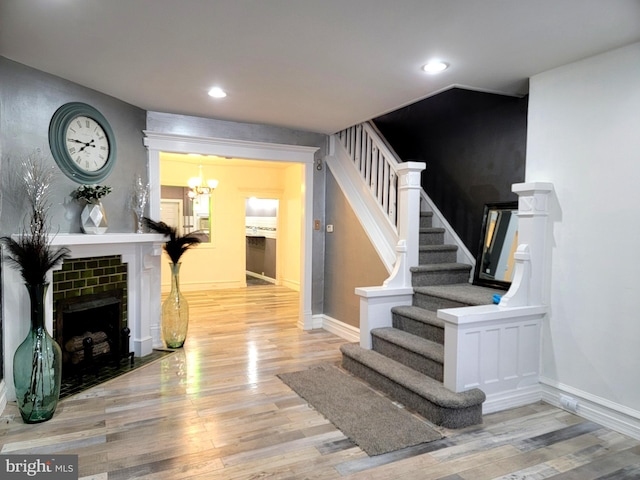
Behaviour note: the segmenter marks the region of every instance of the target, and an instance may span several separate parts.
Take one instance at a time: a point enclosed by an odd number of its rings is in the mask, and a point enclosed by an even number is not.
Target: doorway
[[[250,197],[245,200],[246,273],[247,286],[273,283],[279,284],[277,264],[278,254],[278,215],[279,199],[273,199]]]
[[[312,231],[314,154],[320,148],[314,147],[235,140],[160,133],[146,131],[144,143],[148,150],[150,195],[149,214],[152,218],[158,218],[160,214],[160,152],[169,152],[173,153],[190,152],[203,155],[213,155],[225,157],[275,162],[289,162],[301,164],[302,169],[300,212],[299,219],[300,231],[297,239],[300,250],[299,260],[300,272],[300,312],[297,326],[308,331],[313,328],[312,306]]]
[[[184,225],[183,224],[183,201],[180,199],[168,199],[164,198],[161,199],[160,220],[168,225],[176,226],[179,232],[183,232]]]

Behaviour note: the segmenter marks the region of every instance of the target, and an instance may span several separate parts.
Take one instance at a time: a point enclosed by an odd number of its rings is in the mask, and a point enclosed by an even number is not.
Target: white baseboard
[[[281,281],[283,286],[284,286],[292,290],[300,292],[300,282],[298,281],[294,281],[286,279],[282,279]]]
[[[202,282],[200,283],[180,282],[180,290],[183,292],[205,291],[235,288],[243,288],[247,286],[245,281],[231,281],[227,282],[220,282],[216,283]],[[165,294],[170,292],[171,286],[170,284],[161,284],[161,293]]]
[[[275,284],[276,284],[276,279],[259,274],[255,273],[256,272],[245,271],[245,274],[248,276],[269,282]]]
[[[313,329],[323,329],[340,337],[350,342],[360,342],[360,329],[347,324],[324,314],[313,315]]]
[[[537,384],[532,386],[520,389],[488,395],[486,400],[483,404],[482,409],[483,415],[502,411],[535,403],[542,399],[541,385]]]
[[[324,314],[317,314],[312,316],[312,329],[323,329]]]
[[[542,400],[550,404],[574,413],[579,416],[636,439],[640,439],[640,412],[627,407],[547,378],[540,377]],[[568,397],[568,400],[577,402],[575,410],[567,408],[561,402],[561,397]]]

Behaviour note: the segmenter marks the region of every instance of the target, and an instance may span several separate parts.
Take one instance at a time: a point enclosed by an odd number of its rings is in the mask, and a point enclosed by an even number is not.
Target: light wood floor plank
[[[187,292],[191,321],[186,347],[146,366],[62,401],[53,419],[40,425],[24,425],[14,404],[7,407],[0,425],[0,453],[62,453],[79,455],[80,478],[84,480],[145,479],[161,480],[302,479],[331,480],[398,479],[477,480],[481,479],[532,480],[552,478],[556,480],[632,478],[640,471],[640,442],[543,403],[538,403],[486,416],[482,425],[459,430],[438,429],[446,436],[442,440],[371,458],[279,380],[276,375],[340,361],[339,347],[345,341],[326,331],[305,332],[298,329],[298,293],[283,286],[261,286],[238,289]]]

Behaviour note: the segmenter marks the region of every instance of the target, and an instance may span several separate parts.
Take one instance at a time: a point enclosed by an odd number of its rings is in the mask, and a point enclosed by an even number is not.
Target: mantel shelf
[[[126,233],[108,233],[97,235],[77,233],[67,233],[63,234],[51,235],[51,245],[58,246],[83,245],[97,245],[120,244],[164,243],[166,240],[165,236],[161,234],[154,234],[150,233],[146,234]],[[13,235],[14,240],[20,238],[20,235]]]

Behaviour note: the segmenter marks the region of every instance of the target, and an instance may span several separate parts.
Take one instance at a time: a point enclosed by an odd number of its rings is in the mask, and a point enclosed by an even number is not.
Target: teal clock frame
[[[96,184],[108,177],[114,167],[116,159],[116,146],[115,137],[110,125],[104,116],[95,108],[87,104],[79,102],[72,102],[61,106],[53,115],[49,127],[49,145],[54,159],[61,170],[66,176],[77,183],[86,184]],[[68,125],[80,115],[90,117],[100,124],[106,135],[109,146],[109,154],[104,166],[94,172],[88,172],[78,167],[74,160],[69,155],[66,148],[66,133]]]

